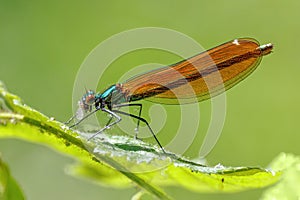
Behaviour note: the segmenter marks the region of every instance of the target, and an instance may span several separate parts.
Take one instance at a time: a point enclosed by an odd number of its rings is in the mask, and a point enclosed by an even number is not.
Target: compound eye
[[[94,104],[95,99],[95,95],[94,91],[90,90],[88,90],[83,99],[84,104],[90,105]]]
[[[95,92],[91,90],[88,90],[83,96],[79,102],[79,106],[81,109],[82,110],[86,112],[91,110],[93,105],[94,105],[95,101]]]
[[[95,99],[95,98],[94,94],[90,94],[86,96],[85,101],[86,104],[91,105],[94,103]]]

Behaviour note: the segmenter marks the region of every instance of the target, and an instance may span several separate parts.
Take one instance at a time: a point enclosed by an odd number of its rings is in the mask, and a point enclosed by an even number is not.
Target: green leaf
[[[300,156],[298,156],[291,154],[282,153],[274,159],[270,165],[270,167],[283,172],[282,179],[278,184],[273,187],[272,187],[265,191],[263,195],[262,200],[280,200],[299,199],[300,197],[300,192],[299,188],[300,182]]]
[[[91,180],[104,186],[113,187],[124,187],[137,186],[142,190],[140,194],[148,193],[160,199],[171,199],[162,189],[167,186],[177,186],[198,192],[235,192],[268,186],[278,181],[281,174],[258,167],[226,167],[219,165],[212,167],[205,166],[176,155],[170,152],[166,154],[161,151],[158,147],[126,136],[116,136],[104,133],[90,140],[91,133],[75,132],[63,124],[51,118],[49,118],[30,107],[24,104],[20,98],[12,94],[8,93],[5,89],[0,87],[0,110],[0,138],[10,138],[12,137],[47,145],[64,154],[71,156],[78,161],[76,165],[70,166],[67,170],[68,173]]]
[[[24,199],[24,197],[20,188],[14,179],[10,174],[9,170],[6,164],[3,162],[1,158],[0,159],[0,199],[3,200],[20,200]]]

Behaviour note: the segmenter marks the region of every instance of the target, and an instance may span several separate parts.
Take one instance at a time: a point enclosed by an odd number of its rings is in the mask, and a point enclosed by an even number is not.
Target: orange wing
[[[237,84],[255,70],[260,61],[262,56],[270,53],[273,46],[270,44],[259,46],[258,42],[252,39],[236,39],[216,47],[170,66],[163,67],[134,77],[126,81],[122,85],[122,90],[126,91],[129,101],[134,101],[147,98],[147,100],[162,103],[171,104],[188,103],[205,100],[226,90]]]

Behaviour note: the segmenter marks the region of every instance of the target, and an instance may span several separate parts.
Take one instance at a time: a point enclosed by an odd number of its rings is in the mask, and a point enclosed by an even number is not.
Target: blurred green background
[[[138,0],[128,1],[74,1],[0,0],[0,78],[10,91],[22,97],[26,103],[47,115],[52,116],[61,121],[65,121],[72,113],[72,90],[77,71],[84,59],[92,49],[102,41],[113,35],[128,29],[151,26],[169,28],[184,33],[198,41],[206,49],[238,37],[252,37],[263,43],[273,42],[275,48],[272,54],[264,58],[260,66],[251,76],[227,93],[227,115],[222,135],[214,149],[206,158],[211,166],[219,163],[232,166],[259,166],[266,167],[271,160],[281,152],[300,154],[299,142],[300,138],[299,131],[300,95],[296,88],[300,85],[300,57],[298,53],[300,29],[300,1],[292,0],[284,2],[267,0],[263,1],[256,0],[242,1],[235,0],[223,1],[142,1]],[[103,187],[65,175],[64,166],[73,163],[72,159],[63,156],[46,147],[12,139],[10,140],[0,140],[0,151],[6,162],[10,165],[12,173],[22,186],[29,200],[68,199],[120,199],[129,199],[136,192],[136,188],[119,190]],[[258,199],[264,190],[256,190],[233,194],[200,194],[176,188],[169,188],[168,192],[177,199]],[[115,62],[116,67],[131,69],[130,63],[135,63],[135,56],[124,63]],[[170,64],[179,61],[176,57],[163,56],[159,61]],[[158,62],[155,53],[144,57],[146,62]],[[115,73],[110,84],[123,75]],[[198,154],[194,146],[189,152],[190,156]],[[204,101],[203,110],[210,104]],[[196,141],[197,145],[201,145],[201,141]],[[200,127],[199,136],[203,132]]]

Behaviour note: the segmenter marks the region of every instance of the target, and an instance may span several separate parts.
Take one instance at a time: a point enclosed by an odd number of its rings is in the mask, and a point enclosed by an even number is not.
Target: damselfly
[[[137,131],[139,127],[140,121],[146,124],[150,132],[163,152],[164,150],[147,121],[141,115],[142,107],[142,103],[131,103],[133,102],[144,99],[158,103],[171,104],[175,104],[199,102],[210,98],[232,87],[248,76],[252,72],[256,69],[263,56],[269,54],[274,46],[270,43],[265,45],[261,45],[253,39],[242,38],[227,42],[214,48],[172,65],[159,68],[136,76],[122,83],[118,83],[111,86],[102,93],[96,93],[91,90],[86,91],[79,103],[79,108],[86,114],[81,117],[75,115],[66,123],[70,123],[74,119],[79,120],[69,127],[74,127],[93,114],[100,110],[111,115],[105,127],[93,134],[92,138],[121,121],[120,115],[125,115],[137,119]],[[139,111],[138,115],[131,114],[120,110],[120,108],[129,106],[138,107]]]

